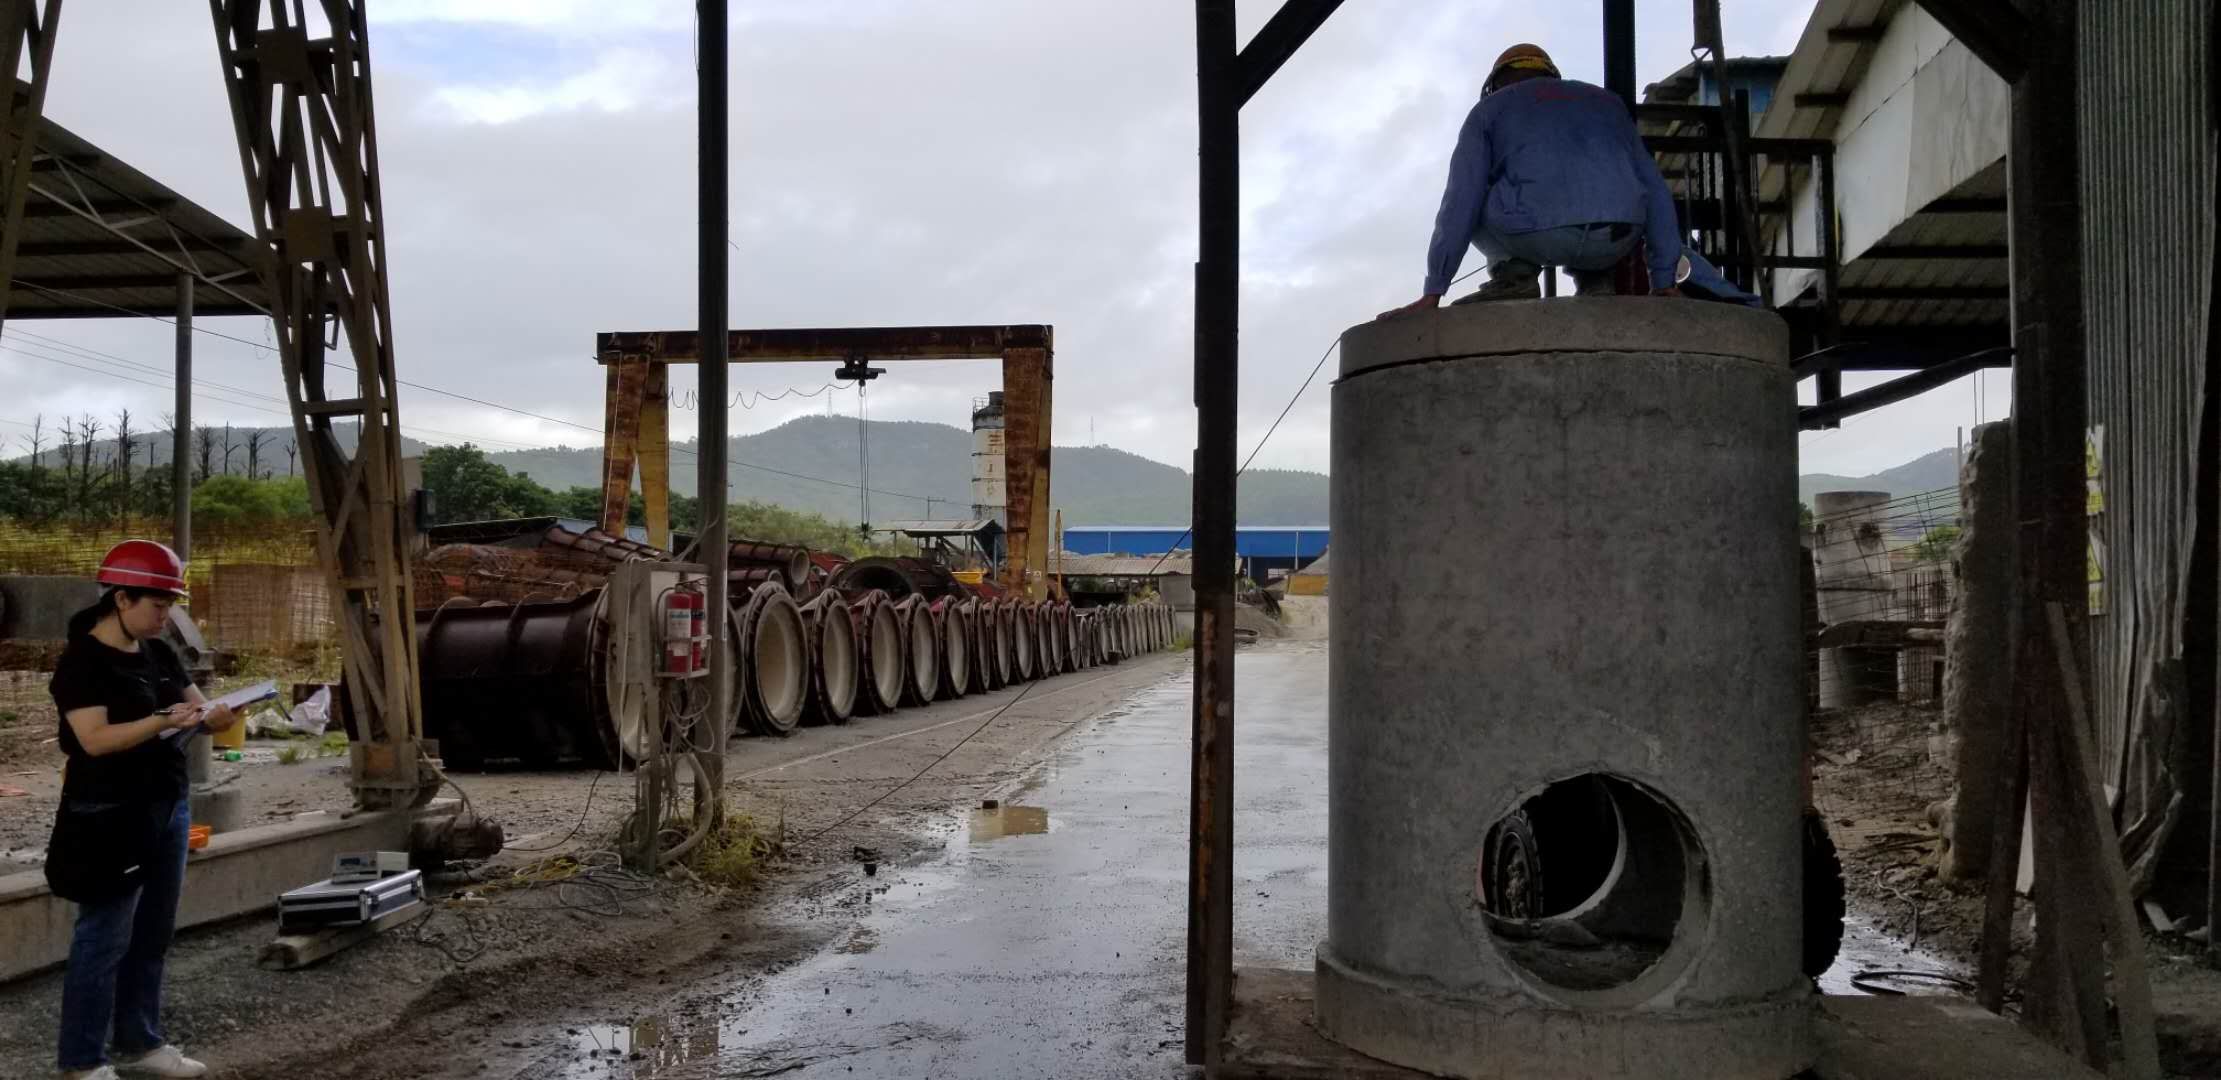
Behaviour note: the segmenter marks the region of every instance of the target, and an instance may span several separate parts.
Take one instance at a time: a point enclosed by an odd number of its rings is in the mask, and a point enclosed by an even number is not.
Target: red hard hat
[[[158,542],[133,538],[118,544],[106,553],[95,576],[96,581],[105,585],[160,590],[183,596],[186,591],[183,560],[170,548]]]

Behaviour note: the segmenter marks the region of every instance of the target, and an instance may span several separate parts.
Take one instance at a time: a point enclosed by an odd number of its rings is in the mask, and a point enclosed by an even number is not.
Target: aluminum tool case
[[[425,896],[420,871],[408,870],[372,881],[336,883],[328,879],[283,893],[279,899],[279,928],[281,933],[363,923],[421,901]]]

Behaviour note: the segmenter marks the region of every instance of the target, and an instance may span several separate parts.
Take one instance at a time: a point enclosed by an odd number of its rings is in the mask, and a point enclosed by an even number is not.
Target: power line
[[[606,432],[599,428],[502,404],[473,396],[413,382],[396,377],[395,381],[402,386],[440,395],[542,421],[576,429],[604,437]],[[16,284],[112,309],[122,314],[145,318],[168,325],[174,325],[174,320],[124,307],[61,289],[56,289],[17,279]],[[861,485],[761,465],[737,459],[730,459],[732,464],[777,475],[856,490],[862,490]],[[277,351],[273,346],[226,334],[196,325],[190,328],[195,331],[267,351]],[[939,501],[939,498],[882,489],[871,489],[874,493],[905,498],[920,502]],[[329,365],[350,371],[356,371],[352,366],[336,361],[326,360]],[[673,446],[672,451],[691,457],[699,457],[696,452]],[[241,404],[210,398],[226,404]],[[115,374],[86,368],[101,374]],[[487,442],[502,442],[494,439],[483,439]],[[515,447],[523,444],[508,443]]]
[[[0,344],[0,351],[36,359],[157,389],[175,391],[175,382],[157,382],[114,371],[84,365],[29,350],[19,345]],[[403,434],[420,436],[430,435],[463,440],[467,442],[495,443],[523,450],[539,449],[527,444],[483,436],[412,425],[402,425]],[[199,399],[290,419],[291,413],[217,396],[199,389],[200,380],[196,380],[192,396]],[[207,385],[245,396],[258,398],[281,406],[287,404],[281,399],[268,395],[213,383]],[[149,371],[159,371],[149,366],[115,357],[116,362]]]
[[[1327,359],[1341,343],[1338,335],[1317,360],[1307,377],[1245,459],[1235,474],[1237,479],[1246,472],[1250,465],[1315,379]],[[1157,561],[1146,576],[1153,575],[1163,564],[1192,534],[1192,523]]]

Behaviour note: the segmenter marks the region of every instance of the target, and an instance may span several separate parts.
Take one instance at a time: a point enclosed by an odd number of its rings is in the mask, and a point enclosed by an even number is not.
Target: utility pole
[[[728,146],[728,0],[698,0],[698,287],[700,359],[697,381],[703,406],[698,411],[700,553],[708,571],[710,705],[708,722],[713,733],[710,786],[717,807],[722,807],[725,754],[732,710],[728,677],[733,667],[728,634],[729,592],[727,561],[730,546],[727,521],[729,401],[728,306],[729,177]]]
[[[172,473],[173,481],[173,547],[181,561],[190,559],[191,541],[190,504],[192,489],[190,460],[191,442],[192,321],[194,308],[194,275],[180,271],[176,278],[177,303],[175,315],[175,388]]]

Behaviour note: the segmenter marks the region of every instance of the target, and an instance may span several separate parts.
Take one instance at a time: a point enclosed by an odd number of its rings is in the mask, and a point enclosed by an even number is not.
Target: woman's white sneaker
[[[186,1057],[175,1045],[165,1044],[135,1059],[116,1063],[119,1072],[133,1075],[157,1077],[163,1080],[192,1080],[207,1075],[208,1069],[203,1063]]]

